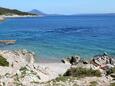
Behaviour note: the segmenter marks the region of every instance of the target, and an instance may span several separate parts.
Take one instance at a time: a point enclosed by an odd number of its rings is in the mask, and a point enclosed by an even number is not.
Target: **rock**
[[[106,66],[110,69],[114,67],[112,64],[107,64]]]
[[[89,61],[85,60],[80,60],[81,63],[85,64],[89,64]]]
[[[115,78],[115,73],[112,73],[110,76],[113,78]]]
[[[28,51],[25,49],[21,50],[15,51],[14,50],[15,54],[19,55],[19,56],[24,58],[27,62],[32,64],[33,62],[34,64],[35,58],[35,53]]]
[[[0,16],[0,21],[3,21],[4,19],[4,18]]]
[[[109,53],[105,52],[104,51],[103,56],[108,56],[108,54]]]
[[[94,56],[94,58],[89,62],[92,64],[96,66],[98,66],[102,69],[107,69],[113,67],[114,67],[115,61],[115,59],[107,54],[107,53],[102,54],[104,55],[98,55]]]
[[[14,63],[16,67],[16,64],[20,64],[21,65],[29,63],[32,63],[30,64],[34,63],[35,59],[35,55],[32,53],[24,49],[22,50],[11,51],[5,50],[0,50],[0,55],[7,59],[7,60],[11,66],[13,64],[14,66]]]
[[[0,55],[7,59],[7,62],[8,60],[10,66],[6,67],[0,66],[0,84],[1,86],[4,82],[4,86],[10,86],[8,85],[15,86],[16,86],[20,84],[22,86],[42,86],[38,84],[38,83],[42,82],[46,82],[50,80],[55,79],[59,74],[52,69],[52,65],[51,68],[47,68],[47,66],[41,65],[37,63],[34,63],[35,57],[34,53],[31,52],[26,50],[27,49],[22,50],[10,51],[8,50],[0,50]],[[64,70],[64,71],[65,72],[67,69]],[[62,67],[61,69],[63,69]],[[54,68],[55,70],[55,67]]]
[[[16,42],[16,40],[0,40],[0,43],[8,45],[15,44]]]
[[[70,58],[66,58],[66,59],[61,60],[61,62],[66,64],[70,64]]]
[[[114,66],[115,66],[115,58],[111,58],[110,62],[111,61],[110,63]]]
[[[62,63],[66,63],[67,65],[67,63],[73,65],[75,65],[79,63],[80,61],[80,57],[78,56],[72,56],[69,58],[67,58],[63,60],[62,61],[61,59]]]
[[[61,62],[67,64],[76,65],[80,63],[81,64],[89,64],[89,61],[81,59],[79,56],[72,56],[69,58],[67,58],[63,60],[61,60]]]
[[[70,60],[70,63],[73,65],[78,64],[79,60],[80,62],[80,57],[78,56],[74,56],[76,57],[72,56]]]

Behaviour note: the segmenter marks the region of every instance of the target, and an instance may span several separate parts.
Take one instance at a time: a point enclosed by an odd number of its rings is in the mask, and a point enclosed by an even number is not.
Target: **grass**
[[[115,86],[115,83],[110,83],[110,86]]]
[[[90,82],[91,85],[89,86],[97,86],[97,82],[95,81]]]
[[[57,77],[54,81],[59,82],[59,81],[63,81],[64,82],[68,80],[72,80],[72,78],[67,76],[59,76],[61,77]]]
[[[0,56],[0,66],[7,66],[8,67],[9,66],[9,62],[2,56]]]
[[[89,69],[83,68],[71,68],[67,70],[67,72],[63,75],[66,76],[79,77],[79,78],[88,77],[93,77],[94,76],[101,77],[101,72],[98,70]]]
[[[71,83],[72,83],[74,84],[72,86],[78,86],[77,83],[73,83],[75,82],[75,80],[79,80],[80,78],[87,77],[93,77],[94,76],[101,77],[101,72],[98,70],[89,69],[83,68],[72,68],[68,69],[66,73],[62,76],[60,76],[53,80],[49,81],[46,83],[45,82],[46,86],[65,86],[64,83],[69,84],[68,86],[70,85],[71,86]],[[90,86],[96,86],[97,84],[97,82],[95,81],[91,82],[90,81]]]
[[[64,76],[61,76],[57,77],[57,78],[52,80],[45,83],[44,82],[45,86],[66,86],[62,83],[68,83],[66,82],[70,83],[68,82],[75,82],[73,81],[77,79],[77,77]],[[73,84],[75,85],[71,85],[74,86],[79,86],[77,84]],[[41,84],[43,84],[42,82]]]

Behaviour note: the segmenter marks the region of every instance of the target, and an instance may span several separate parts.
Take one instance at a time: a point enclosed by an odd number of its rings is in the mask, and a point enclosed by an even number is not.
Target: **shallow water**
[[[4,22],[0,22],[0,39],[10,39],[17,40],[17,43],[14,45],[0,45],[0,49],[10,49],[14,50],[15,49],[21,49],[25,48],[35,52],[38,58],[51,58],[55,59],[62,58],[66,56],[77,55],[79,55],[84,58],[89,58],[97,54],[104,53],[102,52],[107,52],[112,55],[115,55],[115,16],[98,16],[94,15],[96,16],[54,16],[44,17],[24,18],[9,18],[5,21]]]

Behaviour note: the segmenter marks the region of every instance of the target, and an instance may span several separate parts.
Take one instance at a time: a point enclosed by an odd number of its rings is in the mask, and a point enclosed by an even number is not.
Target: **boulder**
[[[25,49],[21,50],[12,51],[8,50],[0,50],[0,56],[4,57],[9,63],[9,66],[0,66],[0,86],[10,86],[8,85],[15,86],[19,85],[24,86],[38,86],[40,85],[36,85],[34,84],[42,82],[46,82],[48,81],[57,78],[59,74],[55,71],[54,71],[52,67],[50,69],[48,65],[44,66],[44,64],[41,65],[37,63],[34,63],[35,58],[35,54]],[[63,67],[62,70],[63,72]],[[64,71],[66,70],[65,68]]]
[[[65,64],[70,64],[70,58],[65,58],[67,59],[62,59],[61,62]]]
[[[60,60],[64,63],[68,63],[72,65],[75,65],[79,63],[80,61],[80,57],[78,56],[72,56],[69,58],[67,58],[63,60]]]

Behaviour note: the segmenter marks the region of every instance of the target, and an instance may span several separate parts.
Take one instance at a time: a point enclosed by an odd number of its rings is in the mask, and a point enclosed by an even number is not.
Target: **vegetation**
[[[115,73],[115,67],[112,68],[106,71],[107,75],[111,75],[109,74]]]
[[[22,71],[26,72],[28,69],[26,67],[22,67],[21,66],[20,71]]]
[[[25,67],[21,67],[20,69],[21,73],[21,78],[24,78],[26,76],[26,72],[29,70]]]
[[[70,83],[71,81],[71,83],[74,82],[75,79],[76,81],[77,77],[72,77],[64,76],[60,76],[58,77],[57,78],[52,80],[45,83],[41,83],[41,84],[45,84],[45,86],[65,86],[64,82],[65,83],[68,83],[69,86],[71,86]],[[72,86],[79,86],[77,84],[73,84]]]
[[[0,66],[9,66],[9,63],[4,57],[0,56]]]
[[[110,83],[110,86],[115,86],[115,83]]]
[[[17,73],[13,76],[15,76],[14,81],[15,79],[14,84],[17,86],[23,86],[19,79],[19,77]]]
[[[0,15],[14,15],[12,14],[21,15],[36,15],[31,13],[25,12],[24,12],[14,9],[9,9],[0,7]]]
[[[95,81],[90,82],[91,85],[89,86],[97,86],[97,82]]]
[[[61,81],[65,82],[66,81],[70,80],[71,81],[75,79],[73,77],[63,76],[59,76],[61,77],[57,77],[54,81],[58,82]]]
[[[101,72],[98,70],[89,69],[83,68],[72,68],[68,69],[66,73],[65,72],[64,76],[69,76],[82,78],[83,77],[90,77],[95,76],[100,77],[101,76]]]
[[[70,86],[78,86],[77,83],[73,83],[76,81],[74,80],[79,80],[80,78],[87,77],[93,77],[94,76],[101,77],[101,72],[98,70],[89,69],[83,68],[79,67],[81,68],[72,68],[68,69],[66,73],[62,76],[57,77],[57,78],[46,83],[46,86],[65,86],[67,84]],[[90,81],[90,86],[97,86],[97,82],[95,81],[91,82]]]
[[[32,75],[30,74],[36,75],[36,76],[39,80],[40,78],[37,74],[37,73],[32,70],[30,70],[25,67],[21,67],[20,69],[21,75],[20,79],[21,78],[23,78],[27,75]]]

